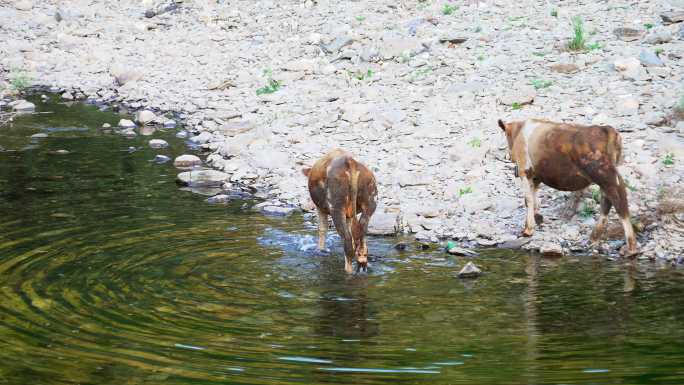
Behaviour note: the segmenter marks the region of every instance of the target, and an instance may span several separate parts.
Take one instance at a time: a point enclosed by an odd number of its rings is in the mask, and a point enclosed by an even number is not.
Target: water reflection
[[[365,384],[416,383],[425,384],[616,383],[647,384],[684,382],[681,363],[684,358],[683,302],[681,294],[684,285],[681,271],[640,263],[620,263],[592,257],[544,258],[505,251],[486,251],[474,260],[487,274],[475,280],[459,280],[455,274],[468,260],[444,255],[441,251],[394,250],[392,239],[371,238],[373,258],[369,273],[349,276],[343,273],[343,255],[338,237],[331,230],[325,254],[315,251],[316,226],[305,217],[267,218],[249,211],[250,202],[236,200],[223,205],[206,205],[202,196],[178,189],[173,179],[177,171],[170,165],[150,162],[158,153],[172,157],[188,151],[174,131],[155,131],[148,137],[127,138],[97,129],[104,123],[116,124],[119,116],[78,105],[37,105],[57,113],[23,118],[0,133],[0,164],[0,383],[126,383]],[[164,138],[171,147],[152,151],[145,143],[150,138]],[[29,149],[30,136],[40,131],[49,134]]]

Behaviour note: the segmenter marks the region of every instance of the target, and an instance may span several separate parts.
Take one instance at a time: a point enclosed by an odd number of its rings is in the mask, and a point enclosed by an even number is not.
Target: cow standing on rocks
[[[625,183],[616,168],[621,162],[622,142],[621,135],[611,126],[583,126],[532,119],[505,123],[499,119],[498,124],[505,133],[511,158],[516,166],[516,176],[520,177],[525,196],[527,213],[523,236],[532,236],[536,222],[542,223],[543,218],[539,213],[539,204],[537,198],[537,192],[540,182],[562,191],[576,191],[584,189],[595,182],[601,189],[601,210],[600,217],[591,237],[593,243],[598,242],[605,230],[610,209],[614,206],[622,222],[626,240],[626,244],[621,253],[630,256],[638,254],[636,238],[630,219]]]
[[[343,241],[345,256],[345,269],[348,273],[352,273],[352,261],[356,256],[357,264],[357,271],[367,269],[367,260],[368,250],[365,237],[370,219],[376,208],[377,189],[374,175],[367,167],[353,159],[351,155],[340,149],[335,149],[316,162],[312,168],[303,168],[303,174],[308,177],[308,188],[312,199],[317,208],[319,223],[319,249],[324,249],[326,234],[328,227],[328,216],[331,215],[336,229]],[[356,218],[359,211],[361,218]]]

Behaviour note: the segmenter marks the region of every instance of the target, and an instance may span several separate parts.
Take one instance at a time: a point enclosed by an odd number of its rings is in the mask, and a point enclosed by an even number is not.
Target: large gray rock
[[[375,235],[393,235],[397,234],[400,230],[399,217],[400,219],[399,213],[390,213],[384,212],[381,208],[375,212],[370,221],[368,227],[368,234]]]
[[[648,50],[642,50],[639,56],[639,60],[641,64],[647,67],[652,67],[656,66],[659,67],[664,65],[663,61],[654,53]]]
[[[175,158],[174,162],[174,166],[178,168],[190,168],[201,165],[202,163],[201,159],[197,156],[188,154],[184,154]]]
[[[209,132],[206,131],[202,132],[198,135],[194,136],[189,139],[192,142],[196,144],[203,144],[209,142],[212,138],[212,134]]]
[[[15,2],[15,7],[17,10],[24,11],[28,11],[32,10],[34,5],[33,1],[27,0],[20,0]]]
[[[556,243],[546,243],[542,244],[539,250],[541,254],[545,256],[556,257],[563,256],[564,252],[562,246]]]
[[[156,118],[156,116],[152,111],[146,110],[141,110],[143,111],[138,111],[135,115],[135,121],[141,125],[145,125],[153,123]]]
[[[664,27],[659,27],[654,29],[647,35],[645,39],[644,39],[646,43],[651,44],[660,44],[670,42],[673,38],[673,34],[668,28]]]
[[[188,171],[178,174],[177,179],[181,184],[193,187],[214,187],[221,186],[222,184],[230,179],[230,175],[220,171],[206,169],[208,170],[200,170]]]
[[[677,10],[675,11],[664,12],[660,15],[663,22],[665,24],[669,24],[678,23],[684,21],[684,10]]]
[[[23,113],[30,113],[35,111],[35,105],[32,103],[25,100],[20,100],[9,104],[10,105],[14,112]]]
[[[120,86],[122,86],[130,82],[136,81],[142,78],[143,74],[139,71],[127,68],[113,68],[110,72],[115,79],[116,83]]]
[[[531,104],[536,96],[536,90],[532,87],[528,86],[524,86],[517,89],[512,90],[501,96],[500,100],[501,104],[508,106],[518,105],[523,106],[521,105]]]

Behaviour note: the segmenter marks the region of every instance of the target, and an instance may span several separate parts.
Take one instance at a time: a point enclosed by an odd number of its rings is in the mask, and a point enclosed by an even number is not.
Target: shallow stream
[[[200,195],[178,189],[173,165],[150,162],[157,153],[174,157],[189,151],[174,129],[131,138],[98,129],[104,123],[116,124],[121,116],[81,104],[42,103],[37,98],[38,114],[19,118],[12,126],[0,127],[0,253],[0,384],[451,384],[684,384],[684,273],[641,263],[634,265],[592,257],[546,259],[505,250],[485,251],[474,260],[486,273],[473,281],[454,277],[467,260],[435,250],[394,250],[394,238],[371,238],[369,247],[373,257],[368,275],[346,276],[338,238],[329,236],[330,254],[315,252],[315,223],[299,214],[286,218],[261,216],[246,208],[251,202],[235,201],[227,205],[208,205]],[[152,138],[166,139],[171,147],[161,150],[150,149],[146,143]],[[35,133],[48,133],[47,138],[31,139]]]

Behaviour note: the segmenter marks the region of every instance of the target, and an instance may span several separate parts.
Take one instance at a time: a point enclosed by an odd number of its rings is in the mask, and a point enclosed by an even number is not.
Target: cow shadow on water
[[[381,239],[369,238],[369,268],[367,273],[347,274],[344,270],[344,250],[339,236],[331,232],[327,235],[325,251],[318,251],[317,246],[317,236],[306,233],[284,231],[279,229],[269,228],[257,241],[263,246],[279,249],[283,255],[276,260],[274,268],[293,278],[306,281],[306,286],[314,288],[318,293],[315,333],[319,335],[334,337],[350,343],[380,335],[380,323],[375,318],[375,308],[368,292],[374,280],[395,270],[392,265],[397,261],[390,243]]]

